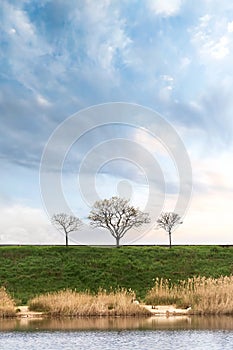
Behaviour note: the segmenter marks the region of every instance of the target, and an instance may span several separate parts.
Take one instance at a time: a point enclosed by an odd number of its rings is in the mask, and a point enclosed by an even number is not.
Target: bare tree
[[[78,218],[74,216],[63,213],[58,213],[60,214],[54,214],[51,219],[51,221],[55,227],[59,230],[63,230],[64,234],[65,232],[66,246],[68,246],[68,237],[71,232],[78,231],[82,224],[82,221]]]
[[[113,198],[96,201],[88,217],[91,221],[91,225],[94,227],[108,229],[111,234],[116,240],[116,246],[119,247],[120,239],[125,235],[127,231],[134,227],[138,227],[142,225],[150,222],[149,214],[141,211],[139,209],[129,205],[129,200],[117,197],[111,197]]]
[[[159,228],[163,228],[169,235],[169,246],[171,249],[171,236],[173,229],[179,225],[180,224],[182,224],[181,218],[177,213],[171,212],[163,212],[165,213],[161,213],[160,217],[158,218],[157,223]]]

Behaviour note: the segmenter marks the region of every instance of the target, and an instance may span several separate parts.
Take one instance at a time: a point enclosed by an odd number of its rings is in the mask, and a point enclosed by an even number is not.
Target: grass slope
[[[31,298],[38,294],[55,291],[66,288],[75,289],[79,291],[89,291],[97,292],[100,287],[107,289],[121,287],[130,288],[135,291],[138,298],[143,298],[148,290],[152,288],[156,277],[170,279],[174,281],[199,275],[214,278],[224,275],[228,276],[233,274],[233,247],[207,246],[176,246],[172,248],[153,246],[124,246],[118,249],[80,246],[61,247],[55,246],[8,246],[0,246],[0,286],[5,286],[18,303],[26,303]]]

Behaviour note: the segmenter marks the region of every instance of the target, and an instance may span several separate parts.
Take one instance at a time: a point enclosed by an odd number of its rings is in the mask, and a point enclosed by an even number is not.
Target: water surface
[[[171,349],[180,349],[227,350],[233,349],[233,317],[201,317],[178,316],[174,317],[128,318],[94,318],[90,319],[86,318],[82,319],[26,319],[0,320],[0,349],[9,350],[79,350],[89,350],[94,349],[99,350],[132,349],[136,350]]]

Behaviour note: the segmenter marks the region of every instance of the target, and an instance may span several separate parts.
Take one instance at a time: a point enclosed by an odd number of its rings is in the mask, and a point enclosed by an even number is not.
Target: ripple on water
[[[156,330],[142,331],[138,330],[136,331],[78,331],[64,332],[60,331],[50,332],[4,332],[0,334],[0,349],[9,350],[80,350],[89,350],[93,349],[98,350],[116,350],[120,349],[124,350],[128,350],[132,349],[137,350],[151,350],[155,349],[166,350],[175,349],[180,350],[184,349],[213,350],[232,350],[233,338],[233,331],[195,330]]]

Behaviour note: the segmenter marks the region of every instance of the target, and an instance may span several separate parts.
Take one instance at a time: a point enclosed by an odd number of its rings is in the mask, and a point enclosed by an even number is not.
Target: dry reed
[[[15,305],[14,301],[9,295],[6,291],[5,287],[1,287],[0,290],[0,317],[10,317],[15,316],[16,312],[15,309]]]
[[[175,284],[166,279],[156,279],[155,285],[148,293],[146,297],[146,302],[152,304],[174,304],[179,307],[184,307],[191,306],[193,313],[204,314],[233,314],[233,276],[227,277],[227,276],[215,279],[214,278],[198,277],[191,278],[187,280],[182,280]]]
[[[148,311],[140,306],[132,302],[135,297],[134,292],[123,289],[107,293],[106,291],[101,289],[96,295],[91,294],[88,292],[84,293],[80,293],[70,290],[65,290],[38,296],[29,301],[29,309],[33,311],[43,311],[52,316],[131,316],[148,315]]]

